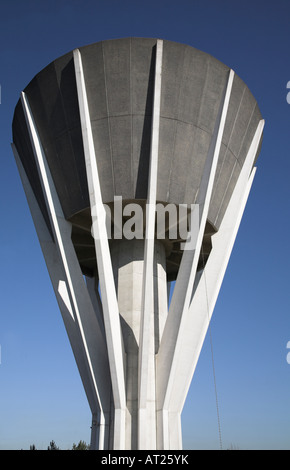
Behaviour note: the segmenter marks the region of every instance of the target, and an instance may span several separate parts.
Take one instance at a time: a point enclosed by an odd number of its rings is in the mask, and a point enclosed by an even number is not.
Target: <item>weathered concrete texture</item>
[[[115,194],[127,199],[146,199],[151,129],[156,39],[127,38],[100,42],[80,48],[82,58],[103,201],[110,202]],[[211,56],[192,47],[164,40],[162,70],[159,158],[157,200],[178,204],[195,202],[206,157],[229,68]],[[72,52],[53,62],[38,74],[25,89],[38,128],[66,219],[87,208],[89,204]],[[241,79],[235,76],[219,161],[213,196],[208,219],[214,227],[219,227],[258,122],[261,118],[255,99]],[[20,157],[44,214],[48,222],[39,181],[33,159],[20,103],[16,107],[13,124],[13,140],[19,150]]]

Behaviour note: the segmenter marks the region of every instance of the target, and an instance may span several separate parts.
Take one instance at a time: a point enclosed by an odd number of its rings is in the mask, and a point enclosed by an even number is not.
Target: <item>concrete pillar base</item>
[[[142,301],[142,293],[144,262],[144,240],[112,240],[111,256],[118,301],[123,339],[126,356],[125,366],[126,390],[126,434],[125,445],[126,449],[137,449],[138,445],[138,392],[139,386],[138,373],[140,329]],[[150,325],[150,332],[149,375],[147,409],[145,419],[148,437],[152,449],[156,449],[156,401],[155,392],[156,388],[155,377],[155,356],[159,348],[160,340],[168,312],[167,295],[166,260],[163,243],[156,241],[154,252],[154,277],[153,281],[154,297],[154,312],[152,321]]]

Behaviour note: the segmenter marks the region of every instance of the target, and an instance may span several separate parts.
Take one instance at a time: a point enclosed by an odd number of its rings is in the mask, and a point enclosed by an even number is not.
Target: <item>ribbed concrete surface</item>
[[[100,42],[80,48],[82,59],[103,201],[112,202],[114,195],[122,196],[124,200],[146,199],[150,147],[154,77],[154,66],[156,39],[127,38]],[[162,71],[159,156],[158,169],[157,200],[177,204],[183,203],[190,204],[196,201],[204,165],[229,68],[211,56],[192,47],[164,40]],[[87,230],[91,226],[88,214],[89,202],[72,51],[51,63],[34,78],[25,89],[33,113],[65,215],[69,219],[83,211]],[[219,227],[261,115],[254,97],[241,79],[235,75],[218,165],[208,220],[215,229]],[[17,103],[13,124],[13,139],[40,205],[48,223],[44,201],[34,161],[21,105]]]

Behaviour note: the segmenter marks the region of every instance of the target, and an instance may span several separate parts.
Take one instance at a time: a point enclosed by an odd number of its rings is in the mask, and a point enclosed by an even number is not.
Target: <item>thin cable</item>
[[[219,440],[220,446],[220,450],[223,450],[221,427],[219,408],[216,377],[214,358],[213,347],[213,343],[211,329],[209,314],[209,304],[207,286],[205,269],[203,268],[204,281],[205,285],[206,296],[207,308],[208,321],[208,325],[210,340],[211,353],[212,365],[213,374],[214,386],[215,395],[216,407],[217,416],[218,428]],[[202,253],[203,266],[205,266],[204,258],[203,245],[201,249]]]
[[[220,450],[223,450],[222,438],[221,431],[220,415],[219,410],[218,396],[217,389],[216,377],[214,361],[213,348],[213,344],[212,339],[211,328],[209,324],[210,343],[211,345],[212,366],[213,371],[214,387],[215,391],[216,409],[217,413],[218,429],[220,446]]]

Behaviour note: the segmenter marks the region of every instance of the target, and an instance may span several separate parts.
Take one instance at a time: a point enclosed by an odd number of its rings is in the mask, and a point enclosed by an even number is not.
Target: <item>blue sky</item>
[[[149,0],[145,1],[133,0],[9,0],[0,2],[0,74],[1,94],[0,117],[0,156],[1,160],[0,185],[1,222],[0,241],[1,258],[0,277],[1,306],[0,311],[0,449],[28,448],[31,443],[44,450],[52,439],[64,450],[81,439],[90,442],[90,412],[50,282],[10,147],[12,116],[19,94],[36,73],[54,59],[76,47],[105,39],[133,36],[162,38],[189,44],[211,54],[232,68],[247,84],[257,100],[266,124],[256,177],[212,320],[211,327],[223,448],[234,446],[244,449],[290,449],[290,364],[286,363],[287,343],[290,339],[289,280],[290,123],[290,106],[286,100],[286,85],[290,78],[290,2],[286,0],[230,0]],[[210,342],[207,335],[182,416],[184,449],[219,449],[219,441]]]

